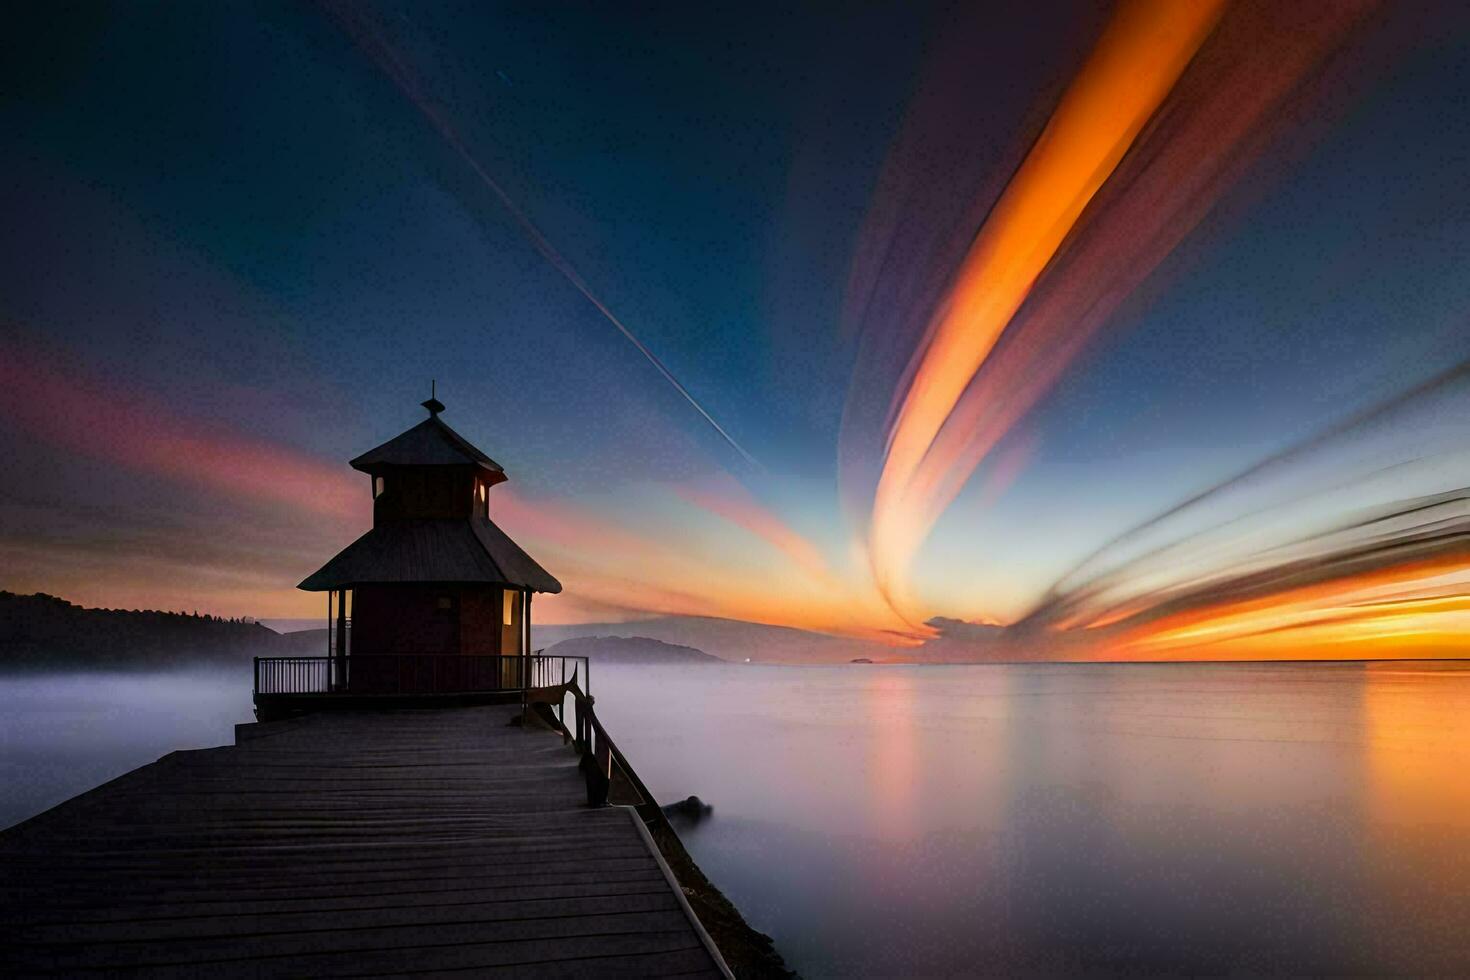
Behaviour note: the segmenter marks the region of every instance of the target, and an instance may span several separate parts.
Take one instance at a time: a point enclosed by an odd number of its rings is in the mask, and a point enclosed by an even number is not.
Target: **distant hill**
[[[634,621],[579,624],[533,625],[534,646],[548,646],[573,637],[604,636],[643,637],[695,648],[727,661],[740,662],[748,658],[761,662],[846,663],[856,656],[868,656],[874,659],[889,659],[896,653],[893,648],[873,642],[829,635],[798,629],[707,617],[667,616]]]
[[[39,670],[56,668],[128,669],[187,664],[238,663],[253,656],[290,655],[325,649],[324,631],[313,631],[316,636],[283,636],[255,622],[188,613],[88,609],[44,593],[24,596],[0,590],[0,671]]]
[[[325,656],[327,630],[317,629],[282,634],[256,622],[189,613],[85,608],[49,594],[20,595],[0,589],[0,673],[61,669],[121,670],[209,664],[238,664],[256,656]],[[718,664],[727,662],[694,648],[642,636],[603,636],[569,638],[544,651],[549,654],[585,656],[600,663],[653,664]]]
[[[618,636],[588,636],[564,640],[545,649],[544,654],[555,656],[587,656],[592,663],[601,664],[693,665],[721,664],[728,662],[691,647],[673,644],[641,636],[626,637]]]

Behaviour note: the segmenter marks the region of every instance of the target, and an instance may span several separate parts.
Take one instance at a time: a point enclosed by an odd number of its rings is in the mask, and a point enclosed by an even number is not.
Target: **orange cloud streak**
[[[714,617],[806,629],[873,640],[892,645],[912,644],[916,640],[893,632],[902,628],[882,603],[826,574],[818,576],[797,560],[772,565],[762,575],[753,575],[731,565],[725,553],[707,553],[691,547],[672,521],[658,536],[640,534],[608,517],[563,501],[525,501],[504,485],[493,492],[491,513],[510,533],[551,564],[570,592],[600,605],[647,612]],[[735,525],[773,544],[779,541],[803,556],[803,560],[821,562],[813,547],[751,500],[743,507],[726,499],[720,505]]]
[[[1355,0],[1325,5],[1238,4],[1232,8],[1178,84],[1145,137],[1097,195],[1070,243],[1007,328],[1006,341],[965,391],[910,480],[905,500],[923,534],[958,494],[979,463],[1042,398],[1118,308],[1198,224],[1280,128],[1297,120],[1288,105],[1294,96],[1323,94],[1318,90],[1302,93],[1302,80],[1317,70],[1374,6],[1375,0]]]
[[[927,452],[975,374],[1092,197],[1105,182],[1217,22],[1224,0],[1178,3],[1171,0],[1129,0],[1120,6],[1092,53],[1063,96],[1044,131],[1002,195],[976,239],[939,314],[930,325],[927,342],[892,429],[874,501],[869,550],[879,586],[897,608],[913,608],[899,592],[900,580],[931,525],[910,502],[912,483]]]
[[[749,575],[730,563],[728,554],[694,549],[675,532],[644,536],[618,523],[613,516],[561,501],[527,500],[508,487],[498,487],[491,498],[494,517],[556,571],[581,603],[605,609],[729,618],[904,642],[885,631],[898,625],[879,601],[861,601],[828,575],[816,548],[754,501],[731,490],[686,493],[686,498],[774,548],[784,558],[761,575]],[[32,436],[92,459],[151,474],[225,498],[282,505],[283,510],[337,518],[321,534],[322,559],[370,521],[368,482],[345,466],[251,436],[187,419],[150,391],[127,390],[63,368],[44,354],[12,349],[0,361],[0,415]],[[243,561],[251,543],[242,539],[232,561],[227,544],[200,550],[196,560],[186,560],[187,540],[171,540],[170,554],[150,553],[141,562],[83,556],[91,601],[149,604],[145,592],[175,605],[197,590],[199,602],[227,603],[232,613],[263,608],[314,611],[316,602],[294,594],[294,582],[310,568],[295,568],[293,562]],[[24,543],[0,540],[0,552],[22,554]],[[246,596],[256,607],[239,609]],[[269,530],[260,526],[253,541]]]
[[[1470,630],[1470,599],[1462,587],[1470,582],[1470,554],[1464,550],[1311,584],[1255,598],[1195,608],[1161,618],[1121,634],[1104,647],[1106,658],[1163,659],[1180,656],[1216,659],[1296,659],[1461,656]],[[1459,583],[1446,594],[1441,586],[1447,578]]]
[[[753,498],[749,492],[733,478],[725,477],[711,484],[679,487],[674,491],[683,499],[757,536],[788,557],[815,579],[824,581],[830,577],[828,566],[817,547]]]

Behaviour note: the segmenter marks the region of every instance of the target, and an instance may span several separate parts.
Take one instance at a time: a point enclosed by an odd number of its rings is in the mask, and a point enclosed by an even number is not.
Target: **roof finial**
[[[431,398],[421,403],[429,412],[431,417],[435,417],[446,408],[436,397],[436,381],[431,378]]]

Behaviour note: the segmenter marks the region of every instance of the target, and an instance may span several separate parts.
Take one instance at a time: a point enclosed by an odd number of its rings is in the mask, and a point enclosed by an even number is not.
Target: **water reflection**
[[[1362,924],[1394,958],[1424,963],[1426,970],[1448,974],[1465,972],[1465,957],[1450,952],[1465,947],[1466,902],[1443,899],[1470,891],[1470,731],[1470,672],[1433,665],[1374,664],[1366,670],[1363,698],[1365,762],[1364,875],[1371,877],[1383,908],[1371,910]]]
[[[1470,920],[1466,849],[1470,675],[1461,669],[1289,664],[893,668],[720,668],[659,676],[660,711],[649,710],[646,672],[602,672],[599,706],[655,791],[671,798],[698,792],[715,804],[715,817],[687,837],[691,849],[708,871],[806,975],[1098,972],[1466,972],[1470,953],[1453,926]],[[691,761],[721,744],[736,744],[754,764],[730,780]]]
[[[867,764],[861,768],[867,779],[873,828],[880,836],[892,840],[907,840],[920,832],[917,809],[920,805],[918,778],[919,763],[915,711],[914,682],[908,674],[890,670],[876,669],[868,672],[861,693],[865,726]]]

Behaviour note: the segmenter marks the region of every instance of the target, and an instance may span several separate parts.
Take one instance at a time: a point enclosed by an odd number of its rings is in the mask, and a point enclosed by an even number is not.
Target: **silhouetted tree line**
[[[0,590],[0,670],[59,668],[133,668],[229,662],[238,663],[253,656],[313,655],[326,645],[320,631],[282,635],[248,618],[228,618],[206,614],[147,610],[87,609],[49,594],[20,595]]]

